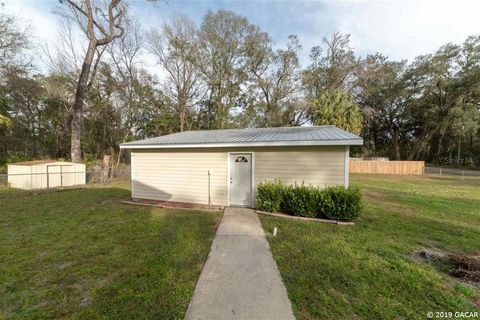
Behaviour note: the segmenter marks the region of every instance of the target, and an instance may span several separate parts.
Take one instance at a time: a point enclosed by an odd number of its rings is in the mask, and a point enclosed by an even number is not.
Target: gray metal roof
[[[249,146],[275,146],[316,145],[362,145],[363,141],[361,137],[333,126],[283,127],[265,128],[228,129],[218,130],[209,130],[189,131],[152,138],[124,143],[119,146],[122,148],[183,148],[206,147],[226,147]]]

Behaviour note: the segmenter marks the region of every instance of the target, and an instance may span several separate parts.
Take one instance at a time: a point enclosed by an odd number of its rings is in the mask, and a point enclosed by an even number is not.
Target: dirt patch
[[[456,278],[478,285],[480,285],[480,254],[461,254],[451,253],[437,249],[427,249],[423,248],[415,252],[412,256],[413,259],[418,262],[422,262],[431,263],[438,266],[441,266],[441,270]]]
[[[191,209],[214,210],[221,210],[222,208],[221,206],[213,205],[210,206],[206,205],[190,203],[178,202],[168,201],[156,200],[144,199],[134,198],[128,201],[122,201],[123,203],[132,204],[151,206],[155,206],[165,208]]]
[[[450,254],[448,257],[453,267],[449,274],[455,277],[464,279],[475,282],[480,284],[480,254],[475,255],[459,254]]]
[[[442,262],[448,257],[449,253],[445,251],[437,249],[428,248],[423,248],[413,253],[412,257],[415,261],[420,262],[425,262],[429,263],[436,262]]]

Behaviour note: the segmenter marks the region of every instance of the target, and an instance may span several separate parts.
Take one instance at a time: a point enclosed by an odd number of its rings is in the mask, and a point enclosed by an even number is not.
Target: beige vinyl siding
[[[254,153],[254,179],[256,185],[264,181],[272,181],[276,179],[286,184],[302,183],[316,185],[322,187],[329,185],[344,185],[345,179],[345,146],[316,146],[314,147],[270,147],[191,149],[132,150],[132,197],[137,198],[208,204],[208,170],[211,174],[211,204],[216,205],[227,205],[227,158],[228,152],[239,153]]]
[[[208,204],[208,173],[210,169],[210,192],[212,205],[226,205],[226,152],[213,152],[206,150],[189,152],[185,150],[171,150],[150,150],[132,151],[132,198],[139,198],[192,203]]]
[[[331,185],[344,185],[345,179],[345,146],[323,146],[321,147],[303,147],[263,148],[255,153],[255,180],[256,184],[266,181],[280,180],[283,184],[300,184],[303,182],[308,185],[311,184],[317,186],[323,187]]]

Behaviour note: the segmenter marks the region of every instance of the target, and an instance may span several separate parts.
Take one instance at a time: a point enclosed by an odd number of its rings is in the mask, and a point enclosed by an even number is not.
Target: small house
[[[261,182],[279,180],[285,184],[307,184],[321,187],[337,185],[349,187],[349,148],[353,145],[362,145],[363,141],[361,137],[333,126],[310,126],[305,127],[252,128],[244,129],[208,130],[183,132],[121,144],[121,149],[131,149],[131,186],[132,198],[224,206],[254,206],[255,187]]]

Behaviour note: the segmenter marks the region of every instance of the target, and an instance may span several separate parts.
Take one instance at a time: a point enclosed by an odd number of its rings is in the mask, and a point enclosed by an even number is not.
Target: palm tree
[[[0,129],[9,128],[11,125],[11,119],[5,116],[0,114]]]
[[[332,92],[324,92],[319,98],[314,100],[312,104],[311,116],[313,124],[318,125],[333,125],[337,127],[353,133],[359,134],[362,129],[362,115],[359,107],[350,95],[339,91],[334,91]]]

